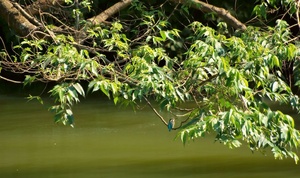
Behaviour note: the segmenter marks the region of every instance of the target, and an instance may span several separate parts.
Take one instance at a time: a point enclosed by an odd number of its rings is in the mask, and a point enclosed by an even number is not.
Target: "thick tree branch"
[[[95,25],[103,22],[115,14],[119,12],[123,9],[127,7],[131,4],[132,0],[123,0],[119,2],[110,7],[98,15],[88,19],[88,21],[90,21]]]
[[[183,0],[170,0],[176,3],[187,4],[185,3],[189,3],[190,7],[200,10],[204,12],[209,13],[213,12],[215,13],[221,18],[229,25],[236,29],[242,30],[246,30],[246,25],[245,25],[233,16],[231,15],[229,11],[228,11],[223,8],[217,7],[213,5],[197,0],[189,0],[191,1]]]
[[[174,2],[182,4],[190,3],[190,7],[200,10],[207,13],[214,12],[228,24],[236,29],[245,30],[246,26],[241,22],[230,14],[229,11],[228,11],[223,8],[217,7],[213,5],[206,3],[202,1],[196,0],[186,1],[188,0],[170,0]],[[123,0],[119,2],[110,7],[98,15],[88,19],[88,21],[91,21],[94,25],[103,22],[115,14],[119,12],[123,9],[129,6],[132,2],[132,0]],[[56,0],[52,1],[48,0],[39,0],[28,6],[27,5],[26,10],[32,14],[37,14],[39,9],[43,11],[47,9],[50,5],[58,5],[64,2],[64,0]]]
[[[48,9],[50,5],[51,6],[56,6],[61,4],[64,3],[64,0],[38,0],[36,1],[30,5],[26,6],[26,11],[30,13],[31,15],[35,15],[39,13],[39,11],[44,11]]]
[[[13,3],[14,7],[16,7],[26,19],[27,19],[33,24],[37,26],[42,26],[42,24],[35,18],[27,13],[18,3],[14,2]]]
[[[26,36],[31,32],[37,29],[38,27],[34,25],[20,13],[16,7],[8,0],[1,0],[0,3],[0,17],[1,17],[7,22],[9,27],[13,29],[16,33],[22,36]]]
[[[33,35],[38,38],[50,37],[54,38],[54,31],[62,31],[62,29],[58,27],[54,27],[53,30],[49,30],[42,21],[40,22],[34,17],[32,16],[23,9],[19,4],[15,2],[11,2],[10,0],[0,0],[0,9],[2,9],[0,12],[0,17],[5,21],[6,21],[9,27],[14,30],[17,35],[24,37],[29,35]],[[49,34],[44,33],[43,31],[49,32],[47,33]]]
[[[209,13],[213,12],[215,13],[221,18],[229,25],[236,29],[242,30],[246,30],[246,25],[245,25],[236,18],[230,14],[231,13],[223,8],[217,7],[213,5],[197,0],[193,0],[189,1],[185,0],[170,0],[174,2],[182,4],[190,3],[190,7],[200,10],[204,12]],[[96,16],[89,19],[88,20],[92,22],[94,25],[102,22],[106,20],[123,9],[129,6],[132,2],[132,0],[123,0],[119,2],[110,7],[103,12]]]

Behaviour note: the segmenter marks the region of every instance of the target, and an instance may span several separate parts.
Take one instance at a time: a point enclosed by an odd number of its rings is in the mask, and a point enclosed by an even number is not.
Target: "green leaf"
[[[166,99],[163,99],[160,103],[160,110],[164,110],[169,103],[170,102]]]
[[[256,5],[253,10],[253,13],[257,15],[258,17],[266,19],[267,16],[266,5],[267,4],[263,3],[259,5]]]
[[[163,41],[167,40],[166,39],[166,33],[168,32],[161,30],[160,33],[161,36]]]
[[[36,77],[34,76],[26,75],[24,81],[24,86],[29,85],[33,82],[35,81]]]
[[[189,7],[185,5],[182,5],[181,8],[188,16],[189,14]]]
[[[64,0],[66,4],[72,4],[73,2],[73,0]]]
[[[71,109],[66,109],[67,120],[71,127],[74,127],[73,123],[74,125],[74,118],[73,113]]]
[[[117,97],[116,95],[113,100],[115,105],[118,103],[119,99],[118,95]]]
[[[85,93],[82,87],[79,83],[74,83],[76,84],[72,84],[72,85],[81,96],[85,96]]]
[[[280,64],[278,57],[276,55],[272,55],[272,63],[274,67],[281,67]]]
[[[275,92],[277,91],[279,87],[279,84],[276,80],[272,85],[272,91]]]
[[[231,143],[235,148],[236,146],[236,148],[241,146],[243,144],[241,142],[237,140],[233,140]]]
[[[177,89],[175,90],[177,94],[182,101],[185,101],[184,96],[184,94],[182,93]]]
[[[59,88],[57,92],[59,97],[59,101],[63,103],[66,101],[65,94],[65,92],[61,89],[63,88]]]
[[[105,82],[101,82],[100,84],[100,88],[103,93],[108,97],[110,97],[110,96],[107,83]]]
[[[78,93],[77,95],[76,89],[72,86],[71,85],[68,89],[68,95],[66,96],[69,103],[70,104],[72,104],[74,100],[77,102],[79,102]]]
[[[297,50],[297,47],[294,45],[293,44],[289,44],[287,50],[287,56],[289,60],[290,58],[290,60],[294,58],[296,54]]]
[[[91,64],[91,71],[93,75],[98,76],[99,74],[98,73],[98,69],[99,65],[96,61],[92,61]]]
[[[118,87],[116,83],[113,82],[111,83],[110,84],[112,91],[113,94],[116,94],[118,90]]]
[[[188,138],[188,132],[186,131],[182,131],[181,134],[181,140],[183,143],[185,145]]]
[[[93,90],[98,91],[96,90],[95,89],[95,86],[97,82],[94,80],[90,82],[89,81],[88,88],[88,92],[92,89],[93,89],[92,92],[93,92],[95,91]],[[98,87],[98,89],[99,89],[99,88]]]
[[[33,96],[29,94],[28,98],[27,96],[28,101],[30,101],[34,99],[36,99],[39,103],[43,105],[43,101],[41,97],[39,96]]]
[[[54,122],[57,123],[61,121],[62,121],[62,115],[60,114],[55,114],[54,118]]]

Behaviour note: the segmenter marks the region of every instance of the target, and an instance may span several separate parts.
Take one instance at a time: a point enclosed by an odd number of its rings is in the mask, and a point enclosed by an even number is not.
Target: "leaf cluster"
[[[19,55],[11,56],[1,52],[1,58],[10,59],[18,66],[18,70],[26,71],[27,75],[24,81],[25,85],[38,81],[46,82],[53,81],[57,83],[49,92],[55,103],[50,109],[55,115],[55,121],[74,126],[74,118],[71,107],[89,92],[101,92],[116,104],[131,105],[135,107],[144,102],[148,103],[166,126],[166,119],[159,114],[150,102],[156,102],[162,111],[176,116],[174,122],[181,124],[171,129],[179,129],[178,136],[183,143],[212,133],[216,135],[216,140],[232,148],[239,147],[242,143],[246,143],[252,151],[258,150],[262,151],[269,147],[276,158],[291,157],[297,162],[299,158],[295,152],[300,143],[300,133],[296,128],[292,117],[280,111],[272,110],[268,105],[266,100],[292,106],[295,110],[300,111],[299,97],[293,93],[283,69],[284,63],[295,62],[295,73],[299,72],[299,46],[291,40],[292,36],[286,21],[278,19],[274,27],[262,28],[249,26],[244,32],[229,33],[227,26],[224,22],[219,22],[215,29],[198,21],[193,21],[186,25],[171,24],[170,20],[173,14],[165,12],[163,3],[160,7],[146,6],[144,2],[134,1],[129,11],[138,11],[133,15],[127,15],[135,18],[131,21],[125,18],[116,19],[108,25],[92,25],[86,23],[83,29],[86,39],[85,43],[79,43],[72,35],[61,34],[53,36],[53,41],[47,40],[26,39],[15,48],[21,51]],[[173,10],[189,15],[188,3],[181,7]],[[253,10],[264,18],[264,3]],[[276,6],[277,1],[268,1],[269,5]],[[81,85],[83,80],[88,83],[86,88]],[[294,82],[299,86],[299,77],[295,77],[298,81]],[[188,108],[181,108],[182,104],[186,104]]]

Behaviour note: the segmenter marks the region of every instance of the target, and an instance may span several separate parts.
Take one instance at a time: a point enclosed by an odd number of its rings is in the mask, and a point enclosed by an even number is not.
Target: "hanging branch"
[[[161,116],[158,112],[152,105],[150,101],[145,97],[143,97],[147,103],[153,111],[160,119],[167,127],[168,125],[168,124],[163,117],[164,116]],[[177,127],[173,127],[172,130],[176,130],[182,127],[184,123],[185,123],[189,120],[190,120],[192,112],[192,110],[191,110],[189,115],[185,120],[181,121],[179,125]]]
[[[23,82],[22,81],[18,81],[6,78],[0,75],[0,79],[2,79],[9,82],[18,84],[22,84]]]
[[[165,120],[158,112],[152,105],[150,101],[145,97],[143,97],[147,103],[154,112],[167,127],[168,124]]]
[[[179,126],[173,128],[171,129],[176,130],[182,127],[182,125],[188,121],[189,119],[190,121],[190,118],[191,112],[190,115],[184,120],[180,122]]]

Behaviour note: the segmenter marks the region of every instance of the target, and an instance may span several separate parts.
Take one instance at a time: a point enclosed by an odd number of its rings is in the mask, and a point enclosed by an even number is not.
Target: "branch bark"
[[[21,36],[27,36],[31,32],[39,28],[38,23],[34,23],[34,19],[26,18],[13,4],[10,0],[0,0],[0,9],[1,7],[0,15],[17,34]],[[230,14],[228,11],[223,8],[217,7],[207,3],[197,0],[192,0],[188,2],[191,3],[190,7],[200,10],[204,12],[214,12],[228,24],[236,29],[245,30],[246,26],[241,22]],[[95,25],[105,21],[106,20],[111,17],[115,14],[128,7],[132,2],[132,0],[122,0],[107,9],[98,15],[88,19],[93,24]],[[26,8],[27,12],[32,15],[38,12],[38,9],[43,10],[51,5],[58,5],[64,1],[62,0],[57,0],[53,1],[45,0],[39,0],[30,5]],[[169,0],[175,3],[185,4],[189,1],[185,0]]]
[[[38,26],[42,26],[42,24],[35,18],[27,13],[18,3],[14,2],[11,4],[13,4],[15,8],[17,8],[18,11],[21,12],[22,15],[34,25]]]
[[[129,6],[132,2],[132,0],[123,0],[119,2],[110,7],[98,15],[88,19],[88,21],[93,22],[91,23],[95,25],[103,22],[115,14],[119,12]]]
[[[0,75],[0,79],[2,79],[9,82],[19,84],[25,83],[21,81],[17,81],[15,80],[9,79]]]
[[[48,9],[50,5],[55,6],[59,5],[65,2],[63,1],[65,0],[38,0],[36,1],[30,5],[26,6],[26,11],[30,13],[31,15],[35,15],[39,13],[39,11],[44,11]]]
[[[33,24],[20,13],[16,7],[8,0],[1,0],[0,3],[0,16],[7,22],[9,27],[15,31],[18,35],[22,36],[26,36],[32,31],[33,31],[38,28],[38,27]]]
[[[242,30],[246,30],[246,25],[245,25],[236,18],[230,14],[230,12],[224,9],[198,0],[192,0],[188,2],[187,0],[169,0],[176,3],[184,4],[191,3],[189,7],[208,13],[214,12],[215,13],[221,18],[229,25],[236,29]],[[132,2],[132,0],[123,0],[119,2],[110,7],[103,12],[96,16],[89,19],[87,19],[93,23],[95,25],[105,21],[106,20],[123,9],[124,9],[129,6]]]
[[[188,3],[187,0],[170,0],[173,1],[173,2],[183,4],[190,3],[190,7],[200,10],[204,12],[209,13],[213,12],[215,13],[221,18],[229,25],[236,29],[243,30],[243,31],[246,30],[246,25],[245,25],[236,18],[230,14],[231,13],[223,8],[222,8],[206,3],[202,1],[196,0],[190,0]]]
[[[165,120],[158,112],[152,105],[150,101],[145,97],[144,98],[145,100],[149,106],[153,111],[160,119],[164,124],[165,125],[167,126],[168,124]]]

